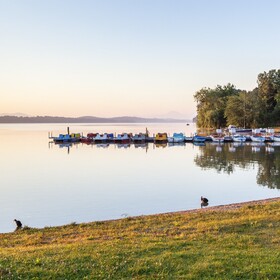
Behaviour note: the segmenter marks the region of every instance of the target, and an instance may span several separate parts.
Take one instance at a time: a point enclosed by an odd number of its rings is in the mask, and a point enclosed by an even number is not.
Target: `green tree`
[[[218,85],[215,89],[207,88],[202,88],[201,90],[197,91],[194,97],[197,103],[197,123],[198,127],[211,128],[224,127],[227,122],[224,114],[228,99],[230,96],[235,95],[239,92],[235,87],[235,86],[231,84],[227,84],[226,86],[222,86]]]
[[[257,88],[255,90],[247,92],[248,91],[241,91],[238,95],[230,96],[227,103],[225,111],[225,116],[227,120],[227,125],[231,124],[240,127],[255,127],[259,126],[260,122],[260,114],[262,106],[262,101],[259,97]]]
[[[271,125],[276,124],[280,122],[280,115],[279,117],[280,106],[279,102],[280,98],[280,69],[276,70],[271,70],[268,72],[260,73],[257,80],[258,86],[258,91],[259,95],[262,100],[264,105],[263,110],[263,119],[264,125]]]

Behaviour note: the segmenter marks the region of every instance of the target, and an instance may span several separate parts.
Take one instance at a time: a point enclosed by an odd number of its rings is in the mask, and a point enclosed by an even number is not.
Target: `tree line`
[[[260,73],[257,78],[257,87],[250,91],[237,89],[233,84],[228,84],[224,86],[217,85],[214,89],[208,88],[203,88],[196,92],[194,96],[197,103],[197,126],[203,128],[216,128],[225,127],[231,124],[240,127],[249,127],[253,128],[258,127],[263,127],[276,126],[280,124],[280,69],[276,70],[271,70],[268,72]]]

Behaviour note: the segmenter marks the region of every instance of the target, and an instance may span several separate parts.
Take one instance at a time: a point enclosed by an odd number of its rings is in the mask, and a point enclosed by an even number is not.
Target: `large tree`
[[[262,112],[264,125],[276,124],[280,122],[280,114],[279,116],[280,108],[280,103],[279,105],[280,97],[280,70],[271,70],[268,72],[260,73],[257,80],[258,86],[258,93],[264,104]]]
[[[227,120],[227,125],[231,124],[240,127],[255,127],[259,126],[260,122],[260,114],[262,106],[262,101],[259,97],[257,88],[255,90],[247,92],[248,91],[241,91],[238,95],[230,96],[227,103],[225,111],[225,116]]]
[[[194,97],[197,103],[197,124],[199,127],[210,128],[224,127],[227,123],[225,115],[225,110],[227,105],[228,97],[238,94],[239,90],[236,89],[234,85],[230,84],[225,85],[227,86],[222,86],[218,85],[215,89],[207,88],[203,88],[195,93]]]

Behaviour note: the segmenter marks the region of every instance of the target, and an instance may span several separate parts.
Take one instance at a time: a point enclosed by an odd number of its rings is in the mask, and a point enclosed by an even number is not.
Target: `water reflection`
[[[217,146],[208,144],[200,149],[200,153],[194,158],[194,162],[203,169],[214,169],[219,173],[223,172],[229,174],[233,173],[238,168],[244,169],[257,168],[257,176],[256,178],[257,184],[265,186],[274,189],[280,189],[280,146],[275,146],[267,145],[263,143],[247,143],[245,144],[235,143],[227,144]]]
[[[118,149],[129,149],[133,147],[136,149],[143,149],[147,154],[149,146],[153,145],[153,149],[159,149],[176,147],[181,148],[187,145],[196,145],[200,152],[194,157],[195,164],[204,170],[209,169],[215,170],[219,173],[233,174],[237,168],[248,170],[253,168],[257,168],[257,175],[256,180],[257,184],[265,186],[272,189],[280,189],[280,178],[279,174],[280,166],[280,147],[279,143],[253,143],[255,142],[243,143],[234,142],[232,143],[215,143],[211,142],[207,144],[203,143],[138,143],[132,144],[128,143],[122,144],[112,144],[106,143],[90,144],[90,146],[100,149],[101,148],[106,149],[112,146]],[[72,143],[66,143],[64,144],[54,144],[61,149],[67,149],[67,153],[69,153],[71,148],[84,144]]]
[[[211,206],[279,196],[279,160],[280,148],[277,142],[261,147],[258,152],[252,152],[252,145],[235,143],[220,145],[205,143],[175,145],[146,143],[122,145],[104,143],[94,144],[90,143],[48,144],[48,131],[53,131],[54,136],[65,131],[66,124],[45,124],[19,125],[0,125],[1,143],[0,147],[1,191],[0,201],[1,209],[0,233],[14,230],[13,218],[19,218],[25,226],[40,227],[66,224],[72,222],[85,222],[121,218],[122,213],[127,213],[131,216],[151,214],[201,208],[199,198],[202,194],[209,198]],[[135,134],[143,130],[141,124],[77,125],[71,130],[85,132],[94,131],[119,133],[121,131],[129,131]],[[178,124],[148,124],[151,135],[161,130],[171,134],[175,131],[184,131],[187,136],[195,131],[195,127]],[[260,188],[258,184],[271,187]]]
[[[207,202],[201,202],[201,208],[206,207],[210,204]]]

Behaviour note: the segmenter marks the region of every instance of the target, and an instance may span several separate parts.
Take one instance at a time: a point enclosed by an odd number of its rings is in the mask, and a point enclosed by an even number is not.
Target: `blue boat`
[[[172,137],[168,137],[168,142],[171,143],[183,143],[185,140],[184,134],[182,133],[173,133],[173,136]]]
[[[73,133],[71,134],[59,134],[59,136],[57,137],[52,137],[52,138],[55,143],[59,143],[74,142],[79,142],[81,139],[81,134],[79,133]]]
[[[202,143],[206,141],[206,137],[198,135],[195,135],[193,138],[193,142],[202,142]]]

